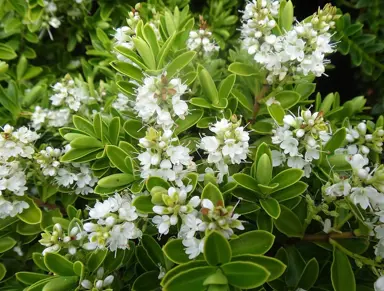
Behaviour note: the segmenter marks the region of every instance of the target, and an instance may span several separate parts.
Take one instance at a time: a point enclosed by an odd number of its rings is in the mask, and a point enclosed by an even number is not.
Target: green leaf
[[[149,195],[144,195],[140,196],[137,196],[133,201],[133,206],[135,206],[136,207],[138,211],[145,213],[153,213],[153,211],[152,209],[154,205],[153,204],[151,201],[151,196]]]
[[[108,130],[109,138],[112,144],[117,145],[119,140],[120,128],[121,127],[120,122],[120,118],[118,117],[114,117],[110,122]]]
[[[0,263],[0,281],[2,281],[2,280],[5,276],[7,271],[4,265],[5,264]]]
[[[154,70],[156,69],[156,62],[155,57],[153,52],[147,43],[142,39],[138,37],[133,37],[132,39],[134,43],[136,49],[145,63],[149,69]]]
[[[133,138],[138,139],[143,138],[145,135],[145,127],[141,122],[137,120],[131,119],[132,120],[128,120],[125,122],[123,127],[126,133]]]
[[[73,263],[69,261],[69,260],[57,253],[46,253],[44,257],[44,261],[45,265],[49,270],[55,274],[63,276],[70,276],[74,275],[73,267]]]
[[[302,288],[305,290],[309,290],[312,288],[316,281],[318,277],[319,273],[319,265],[316,259],[317,258],[312,258],[312,259],[308,261],[304,270],[302,273],[300,280],[298,284],[298,287]]]
[[[160,265],[165,266],[165,262],[162,250],[158,243],[156,241],[153,237],[144,234],[142,237],[142,244],[144,248],[147,252],[148,254],[155,263]]]
[[[89,136],[82,136],[74,139],[70,142],[71,147],[74,148],[79,149],[98,148],[103,148],[104,146],[100,141],[93,137]]]
[[[220,99],[227,99],[230,94],[235,83],[236,77],[236,75],[235,74],[231,74],[220,83],[219,90],[218,94]]]
[[[75,115],[73,117],[73,122],[75,126],[78,130],[82,131],[92,136],[96,137],[93,124],[81,116]]]
[[[159,290],[160,284],[160,280],[158,279],[159,273],[159,271],[150,271],[142,274],[138,277],[137,278],[134,282],[131,290],[134,291],[144,291],[142,290],[149,291],[155,291]]]
[[[364,25],[361,23],[357,23],[353,24],[349,26],[345,29],[344,34],[347,36],[351,36],[355,34],[360,31],[363,27]]]
[[[272,166],[272,162],[268,154],[264,153],[258,160],[256,174],[257,182],[263,185],[269,185],[269,184],[272,179],[272,170],[273,170]]]
[[[42,291],[63,291],[74,290],[78,284],[79,278],[74,276],[69,276],[71,277],[61,277],[55,278],[51,280],[43,287]]]
[[[164,286],[174,277],[179,274],[185,271],[199,267],[207,266],[207,263],[204,261],[194,261],[188,260],[188,262],[181,264],[177,266],[166,272],[166,273],[161,282],[161,285]]]
[[[134,176],[131,174],[121,173],[117,173],[119,174],[113,174],[109,176],[103,178],[98,181],[98,185],[101,187],[106,188],[118,188],[118,187],[130,184],[134,181]]]
[[[207,277],[216,272],[216,267],[210,266],[206,266],[202,267],[198,267],[189,269],[176,275],[169,280],[164,286],[163,291],[193,291],[204,290],[203,283]]]
[[[258,75],[259,73],[253,66],[237,62],[234,62],[236,63],[232,63],[228,68],[228,71],[237,75],[243,76],[247,76]]]
[[[267,107],[268,111],[270,115],[279,125],[283,125],[284,124],[283,119],[285,115],[285,111],[281,105],[275,103],[268,106]]]
[[[272,134],[273,126],[273,124],[269,122],[259,121],[258,121],[251,125],[251,126],[254,131],[255,132],[259,134],[265,135],[268,134]]]
[[[137,246],[135,250],[137,260],[143,269],[146,271],[158,270],[158,267],[155,262],[151,259],[146,251],[143,246]]]
[[[170,239],[163,247],[163,251],[165,255],[166,255],[168,259],[177,264],[181,264],[189,262],[190,260],[185,252],[185,248],[183,244],[182,243],[182,239]]]
[[[247,189],[255,192],[259,192],[259,188],[257,187],[257,183],[258,184],[256,180],[250,176],[242,173],[237,173],[233,175],[233,179],[241,186]],[[256,200],[256,195],[255,198]]]
[[[213,206],[223,205],[224,201],[222,194],[218,187],[217,187],[211,183],[208,183],[204,188],[201,195],[201,199],[209,199],[215,205]]]
[[[295,88],[295,91],[301,95],[301,99],[303,100],[308,98],[315,90],[316,88],[316,84],[312,83],[299,83],[301,84],[297,84]]]
[[[281,212],[279,218],[273,222],[278,230],[283,233],[289,237],[302,237],[303,233],[303,227],[301,222],[296,214],[292,212],[289,208],[283,205],[280,205]]]
[[[288,200],[296,197],[300,195],[305,192],[308,187],[306,183],[299,181],[284,189],[275,192],[271,194],[271,197],[275,199],[280,202]]]
[[[346,130],[343,126],[343,128],[338,129],[333,135],[330,140],[326,143],[323,149],[323,151],[329,153],[333,153],[334,151],[342,146],[345,140],[346,136]]]
[[[38,281],[51,277],[53,276],[51,276],[46,274],[30,272],[19,272],[15,274],[17,280],[27,285],[31,285],[37,282]]]
[[[300,180],[303,175],[303,171],[299,169],[291,168],[292,169],[287,169],[277,174],[272,180],[270,184],[277,183],[280,185],[274,190],[276,191],[287,188],[288,187],[294,184]]]
[[[111,63],[111,66],[116,70],[124,75],[125,75],[141,83],[144,76],[141,70],[138,68],[128,63],[119,61],[116,61]]]
[[[128,154],[120,148],[116,146],[112,145],[108,145],[106,148],[106,152],[109,159],[115,167],[119,169],[122,173],[132,174],[132,169],[128,168],[124,161]]]
[[[72,148],[61,157],[60,160],[62,162],[72,162],[80,160],[86,159],[90,156],[90,160],[96,159],[96,156],[98,152],[100,152],[101,149],[99,148],[95,148],[79,149]]]
[[[282,31],[283,32],[292,30],[291,29],[294,18],[293,5],[291,1],[290,0],[284,5],[283,10],[280,15],[279,24],[280,27]]]
[[[334,246],[333,255],[333,260],[331,268],[331,275],[332,285],[335,291],[346,291],[344,290],[352,291],[356,291],[356,283],[354,273],[347,255],[335,247]]]
[[[17,55],[13,49],[9,46],[3,43],[0,43],[0,59],[5,60],[11,60],[17,57]]]
[[[146,41],[149,45],[152,51],[154,56],[157,56],[159,51],[159,46],[157,38],[154,30],[148,22],[144,27],[143,30],[143,35]]]
[[[8,236],[4,237],[3,236],[0,240],[0,253],[3,253],[11,249],[15,246],[17,242],[12,238]]]
[[[255,288],[264,284],[267,280],[270,274],[265,268],[257,264],[248,262],[238,262],[234,261],[223,265],[220,267],[226,276],[230,285],[243,289],[248,289]]]
[[[24,210],[22,213],[17,215],[18,218],[28,224],[37,224],[41,222],[42,218],[42,213],[41,211],[31,198],[24,196],[23,200],[29,204],[29,208],[25,209]]]
[[[280,249],[277,255],[279,259],[287,261],[288,269],[287,267],[286,276],[286,284],[290,287],[296,289],[306,265],[306,264],[297,248],[293,246],[290,246],[285,249]]]
[[[185,131],[194,125],[202,118],[204,111],[202,110],[197,109],[192,111],[191,112],[191,113],[186,116],[185,119],[181,119],[179,118],[175,121],[176,127],[174,131],[174,134],[178,135],[183,132]]]
[[[157,69],[160,69],[165,61],[168,54],[170,50],[173,45],[174,41],[175,41],[176,33],[173,33],[166,41],[161,48],[158,55],[157,60],[158,60],[157,65]]]
[[[205,98],[199,97],[195,97],[190,99],[190,103],[198,107],[207,108],[209,109],[213,107],[212,106],[211,103],[206,100]],[[208,118],[210,117],[206,117],[204,118]]]
[[[198,77],[205,97],[209,100],[214,104],[218,104],[219,102],[219,98],[217,89],[215,84],[211,76],[207,70],[205,68],[201,67],[200,71],[198,73]]]
[[[44,256],[40,253],[32,253],[32,258],[35,265],[40,269],[45,271],[49,271],[45,265],[44,260]]]
[[[216,266],[221,265],[230,262],[232,254],[230,245],[225,237],[220,233],[216,231],[212,231],[214,232],[209,233],[205,239],[204,248],[204,256],[209,265]]]
[[[269,282],[270,281],[275,280],[281,276],[284,272],[287,266],[277,259],[271,257],[256,255],[239,255],[241,256],[236,256],[232,258],[232,261],[239,261],[255,263],[265,268],[270,274],[267,281]]]
[[[262,207],[267,213],[269,215],[273,218],[276,219],[280,216],[280,206],[277,200],[276,200],[272,198],[268,198],[266,199],[262,199],[261,198],[260,203]]]
[[[167,189],[171,187],[169,183],[165,180],[159,177],[154,176],[150,176],[146,181],[146,187],[148,191],[151,191],[155,186],[162,187],[165,189]]]
[[[167,74],[167,78],[170,79],[178,73],[186,66],[190,63],[197,53],[193,51],[189,51],[180,55],[173,59],[171,63],[167,66],[166,70]]]
[[[91,273],[97,270],[103,263],[108,253],[108,251],[106,250],[98,250],[91,253],[87,261],[87,267]]]
[[[232,251],[232,256],[247,255],[262,255],[266,253],[272,246],[275,238],[270,232],[262,230],[253,230],[255,231],[250,231],[240,235],[237,238],[230,240],[230,244]]]
[[[80,261],[75,261],[73,265],[73,269],[75,274],[82,278],[84,275],[84,268],[85,268],[83,263]]]

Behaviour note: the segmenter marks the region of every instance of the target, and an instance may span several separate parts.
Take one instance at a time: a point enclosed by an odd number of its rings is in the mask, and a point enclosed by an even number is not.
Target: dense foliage
[[[286,290],[384,291],[384,166],[382,162],[384,135],[384,115],[373,118],[362,95],[342,103],[339,93],[316,94],[316,78],[326,76],[326,70],[332,68],[330,56],[338,51],[350,57],[368,78],[380,79],[383,67],[380,57],[382,46],[380,24],[374,25],[368,12],[359,18],[370,25],[371,33],[362,30],[362,25],[329,3],[304,19],[294,17],[295,6],[290,0],[255,0],[245,3],[228,0],[211,0],[201,6],[189,0],[150,1],[141,3],[121,0],[0,0],[0,121],[0,290],[50,291],[73,290],[199,291]],[[348,7],[373,7],[367,1],[341,2]]]

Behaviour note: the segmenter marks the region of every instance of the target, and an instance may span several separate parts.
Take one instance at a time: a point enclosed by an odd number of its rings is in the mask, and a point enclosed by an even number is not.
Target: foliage
[[[81,0],[51,1],[2,0],[0,7],[0,81],[1,127],[0,140],[0,290],[176,290],[282,290],[384,290],[383,274],[384,240],[382,229],[384,218],[384,167],[382,161],[384,134],[384,117],[372,118],[362,95],[341,104],[339,93],[316,94],[315,78],[324,75],[329,65],[327,57],[337,50],[350,55],[355,66],[361,66],[365,74],[379,79],[382,67],[378,56],[382,49],[380,39],[362,31],[362,26],[329,4],[303,20],[294,18],[295,7],[291,1],[253,1],[240,8],[237,1],[210,0],[198,11],[192,11],[187,0],[150,1],[143,3],[132,1]],[[365,0],[354,5],[369,5]]]

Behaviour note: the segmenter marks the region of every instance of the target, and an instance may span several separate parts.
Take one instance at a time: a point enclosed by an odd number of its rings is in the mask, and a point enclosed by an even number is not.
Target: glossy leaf
[[[249,231],[240,235],[236,238],[230,240],[230,244],[232,251],[232,256],[247,255],[261,255],[266,253],[272,246],[275,238],[270,232],[262,230],[255,230],[253,231]]]
[[[225,237],[219,232],[214,231],[210,233],[205,239],[204,246],[204,256],[209,265],[216,266],[221,265],[230,262],[232,254],[230,245]]]

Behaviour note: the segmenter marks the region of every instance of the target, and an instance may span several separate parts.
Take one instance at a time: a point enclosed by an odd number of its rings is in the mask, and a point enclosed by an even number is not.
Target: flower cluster
[[[126,194],[116,194],[103,202],[97,201],[93,208],[89,208],[89,219],[94,221],[92,222],[84,223],[84,229],[88,234],[88,238],[89,242],[85,243],[83,247],[88,250],[103,249],[108,248],[109,250],[114,252],[118,249],[125,249],[129,248],[129,240],[140,238],[142,234],[141,230],[136,226],[135,222],[139,216],[135,208],[131,203],[131,198]]]
[[[67,231],[61,224],[57,223],[52,227],[52,232],[46,231],[40,235],[43,237],[39,241],[40,244],[46,247],[43,251],[43,256],[47,253],[55,252],[59,252],[61,250],[66,249],[69,255],[75,255],[78,249],[83,245],[84,241],[87,237],[87,233],[83,230],[81,225],[77,225],[72,227]]]
[[[144,79],[143,84],[137,88],[137,93],[136,102],[133,109],[138,113],[138,115],[145,122],[158,125],[165,129],[168,129],[174,125],[174,118],[177,117],[184,119],[188,112],[188,104],[180,98],[187,92],[187,86],[182,83],[181,79],[175,78],[168,80],[165,74],[155,77],[149,76]]]
[[[108,290],[112,290],[108,287],[113,283],[114,279],[114,275],[109,275],[104,278],[104,268],[100,267],[97,271],[94,279],[92,283],[91,280],[87,279],[82,280],[81,283],[81,287],[82,287],[87,290],[97,291]]]
[[[130,101],[129,97],[121,93],[120,92],[117,96],[117,97],[113,102],[111,106],[117,110],[124,112],[125,111],[129,110],[132,106],[130,105]]]
[[[186,187],[182,185],[180,188],[172,187],[168,189],[159,186],[155,186],[151,191],[152,199],[155,205],[153,208],[154,213],[159,214],[152,218],[152,222],[157,226],[160,234],[166,234],[169,232],[169,228],[178,224],[180,216],[182,218],[187,214],[193,212],[200,203],[200,199],[198,196],[194,196],[188,200],[187,199],[188,193],[192,190],[192,186],[190,185]]]
[[[208,154],[207,162],[215,165],[215,167],[218,172],[218,182],[221,183],[225,175],[229,173],[228,165],[239,164],[246,160],[249,149],[249,135],[240,124],[241,124],[241,120],[237,121],[235,116],[232,121],[225,119],[215,122],[209,129],[216,135],[212,136],[206,136],[201,139],[200,148]],[[207,168],[205,172],[214,172],[213,168]]]
[[[87,104],[93,99],[89,95],[88,91],[86,87],[82,82],[73,80],[70,75],[67,74],[62,80],[61,82],[57,82],[53,87],[54,94],[50,98],[52,105],[56,106],[60,106],[64,105],[69,107],[72,110],[76,112],[79,111],[82,106]]]
[[[197,52],[199,56],[209,57],[210,56],[215,52],[219,51],[219,46],[217,46],[214,42],[212,38],[212,32],[211,32],[206,29],[201,29],[203,28],[200,29],[194,32],[194,30],[190,32],[189,37],[187,41],[187,45],[188,49],[192,50]]]
[[[73,191],[77,194],[86,195],[93,192],[93,188],[98,180],[94,175],[88,164],[76,164],[78,163],[67,164],[61,163],[59,160],[62,155],[70,149],[69,144],[65,149],[60,149],[49,147],[39,152],[35,157],[36,162],[39,164],[44,176],[53,177],[56,184],[68,190]]]
[[[328,5],[321,9],[308,20],[296,24],[288,31],[282,31],[282,35],[275,35],[272,30],[277,28],[277,19],[279,8],[279,2],[267,0],[255,0],[247,5],[243,17],[244,24],[242,28],[243,46],[254,59],[259,64],[266,68],[268,72],[267,81],[271,84],[277,80],[282,81],[287,75],[290,76],[314,74],[316,76],[321,76],[325,70],[325,65],[329,62],[324,58],[329,54],[334,52],[335,48],[331,41],[332,33],[328,32],[335,28],[335,20],[337,19],[336,8]]]
[[[283,126],[278,126],[273,130],[272,143],[278,145],[282,151],[272,150],[272,158],[273,166],[276,167],[285,164],[292,168],[304,169],[306,178],[310,176],[312,161],[320,159],[320,152],[323,146],[331,137],[330,129],[326,122],[325,122],[321,112],[316,112],[312,114],[310,110],[302,110],[300,116],[289,115],[285,115],[283,120],[284,124]]]
[[[161,130],[157,131],[152,127],[148,129],[145,137],[139,140],[139,145],[146,150],[138,155],[141,167],[141,177],[145,179],[151,176],[157,176],[169,181],[173,181],[178,185],[183,186],[182,180],[187,173],[192,171],[196,168],[194,163],[189,155],[189,150],[187,147],[180,145],[178,139],[173,136],[173,132],[170,130]]]
[[[238,219],[241,215],[234,213],[234,206],[228,206],[226,207],[221,203],[214,205],[212,201],[208,199],[203,199],[200,205],[201,207],[200,211],[195,210],[188,214],[181,217],[183,218],[178,237],[183,239],[182,242],[185,247],[185,251],[189,256],[190,259],[196,258],[200,253],[203,253],[204,242],[204,238],[201,238],[201,234],[208,230],[215,230],[221,232],[227,239],[231,238],[234,233],[233,229],[244,230],[242,222]],[[196,237],[200,235],[200,239]]]
[[[33,143],[39,138],[39,135],[25,127],[21,127],[16,130],[8,124],[4,126],[3,130],[0,134],[0,218],[13,217],[23,212],[23,210],[29,208],[29,204],[28,203],[17,198],[14,196],[23,196],[28,188],[26,187],[27,179],[25,172],[29,161],[35,151]]]
[[[33,143],[40,137],[36,132],[29,130],[26,126],[21,127],[16,130],[11,126],[7,124],[3,127],[3,131],[0,135],[0,161],[6,161],[13,156],[14,158],[21,157],[31,159],[34,152],[34,148]]]
[[[71,113],[69,109],[65,108],[60,109],[56,110],[52,110],[45,108],[41,108],[40,106],[36,106],[34,112],[32,113],[31,120],[31,125],[34,129],[38,130],[42,128],[43,125],[46,125],[48,127],[61,127],[65,126],[70,123],[70,117],[71,117],[70,113]]]

